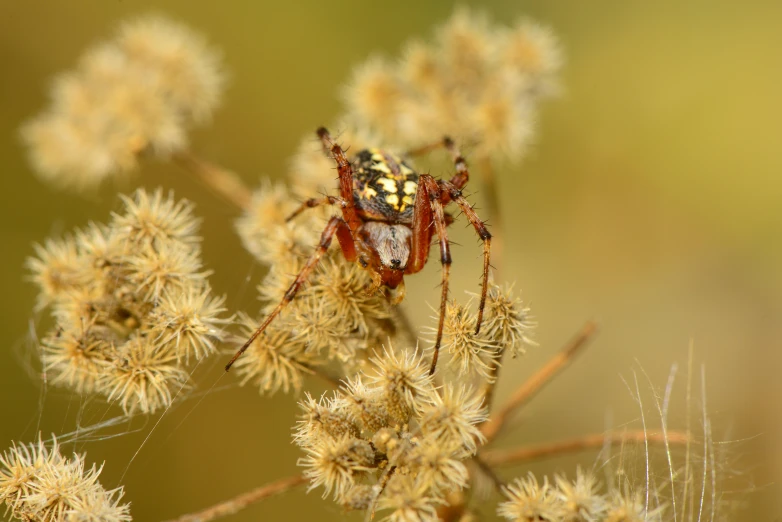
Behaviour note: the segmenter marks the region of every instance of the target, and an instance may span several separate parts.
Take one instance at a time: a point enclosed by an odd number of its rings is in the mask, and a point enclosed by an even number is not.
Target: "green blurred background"
[[[537,143],[519,168],[499,174],[507,231],[503,278],[516,281],[539,321],[537,347],[502,371],[501,398],[548,358],[589,317],[600,321],[601,335],[585,355],[525,410],[524,422],[501,442],[508,445],[564,438],[638,420],[638,408],[621,379],[641,367],[655,385],[664,386],[671,363],[686,364],[689,342],[706,369],[708,402],[715,438],[731,455],[729,471],[744,473],[725,498],[744,501],[753,520],[775,520],[781,516],[782,405],[782,153],[782,2],[529,2],[496,0],[480,3],[496,21],[527,15],[552,28],[560,37],[568,60],[562,76],[564,96],[543,105]],[[300,139],[341,112],[337,90],[354,66],[375,52],[395,55],[408,38],[427,36],[453,11],[449,2],[337,2],[39,1],[0,4],[0,157],[2,172],[0,219],[4,241],[0,267],[3,295],[0,318],[5,348],[0,365],[0,447],[35,439],[37,432],[62,434],[118,415],[119,410],[40,386],[34,359],[34,288],[24,281],[23,263],[33,242],[106,216],[119,205],[114,186],[87,199],[53,190],[33,176],[17,134],[19,124],[43,108],[51,76],[74,65],[83,48],[108,36],[120,20],[151,11],[169,15],[206,34],[223,52],[231,83],[212,125],[193,134],[193,149],[235,170],[251,185],[264,176],[281,177]],[[289,441],[297,406],[291,396],[260,398],[255,390],[238,388],[231,377],[220,379],[222,358],[215,357],[194,376],[200,392],[170,411],[152,433],[157,417],[126,422],[102,434],[131,432],[119,437],[78,443],[90,461],[106,461],[103,483],[113,486],[123,481],[135,520],[160,520],[200,508],[296,471],[299,452]],[[242,249],[232,230],[233,209],[172,165],[150,164],[122,191],[162,185],[195,202],[202,217],[206,264],[217,271],[212,283],[234,309],[257,310],[253,288],[264,271]],[[229,520],[298,519],[338,520],[344,513],[330,501],[299,491],[269,500]],[[479,259],[470,231],[456,226],[455,296],[476,286]],[[406,306],[419,318],[429,315],[424,303],[437,301],[438,268],[435,263],[409,281]],[[534,472],[573,471],[576,463],[591,465],[594,453],[532,464]],[[685,404],[681,399],[672,408],[671,427],[681,426]],[[129,467],[132,457],[150,431],[152,435]],[[505,472],[507,478],[527,472],[523,467]]]

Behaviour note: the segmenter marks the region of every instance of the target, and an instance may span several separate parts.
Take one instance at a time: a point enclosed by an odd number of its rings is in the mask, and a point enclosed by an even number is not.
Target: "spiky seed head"
[[[241,379],[242,384],[251,383],[259,388],[261,394],[273,394],[279,391],[286,393],[293,391],[297,392],[301,390],[303,374],[311,372],[310,368],[320,365],[315,353],[307,350],[306,344],[296,339],[293,333],[283,325],[273,323],[263,334],[255,339],[243,356],[236,361],[234,368]],[[257,321],[250,319],[246,314],[239,314],[239,322],[243,331],[237,338],[238,342],[246,340],[257,328]]]
[[[123,489],[105,490],[98,480],[102,470],[94,465],[87,469],[84,455],[75,454],[70,458],[64,458],[55,438],[49,446],[39,439],[37,443],[26,445],[16,443],[0,457],[0,503],[5,503],[8,513],[16,519],[31,522],[58,522],[62,521],[95,522],[130,522],[129,505],[120,503],[123,495]]]
[[[563,522],[594,522],[603,521],[606,509],[606,503],[604,497],[599,492],[599,484],[593,473],[585,472],[579,467],[576,472],[576,479],[572,482],[560,475],[555,477],[555,494],[563,506]]]
[[[431,399],[420,408],[420,428],[423,435],[437,441],[444,446],[454,448],[462,448],[465,454],[475,454],[479,443],[486,439],[477,427],[488,418],[488,412],[483,403],[483,398],[466,385],[445,385]]]
[[[508,500],[498,505],[497,513],[509,520],[516,522],[560,522],[562,518],[562,507],[546,477],[540,485],[536,477],[531,472],[527,477],[515,479],[512,483],[504,488],[503,493]]]

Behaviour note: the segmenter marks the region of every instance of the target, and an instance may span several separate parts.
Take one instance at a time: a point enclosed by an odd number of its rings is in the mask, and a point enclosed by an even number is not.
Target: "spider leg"
[[[446,138],[438,140],[422,146],[412,149],[405,151],[404,155],[410,157],[418,156],[426,154],[444,146],[444,141],[450,138]]]
[[[451,259],[450,248],[446,230],[446,219],[442,200],[444,195],[439,184],[428,174],[419,176],[419,187],[417,195],[417,204],[420,198],[423,203],[427,203],[430,208],[428,223],[417,223],[415,228],[433,225],[439,239],[442,269],[441,296],[438,327],[431,366],[429,374],[434,374],[439,356],[439,351],[442,340],[448,295]]]
[[[285,221],[288,222],[292,220],[306,210],[327,204],[335,206],[345,207],[347,204],[341,197],[326,196],[322,198],[311,198],[302,203],[296,210],[287,217]]]
[[[358,215],[353,198],[353,169],[342,148],[336,143],[332,139],[327,129],[322,127],[317,130],[317,134],[323,144],[324,150],[329,150],[336,163],[339,175],[340,189],[340,194],[343,204],[341,209],[344,222],[347,224],[354,238],[357,238],[357,233],[362,224],[362,222]]]
[[[462,194],[460,189],[451,182],[441,180],[438,184],[442,187],[443,197],[447,195],[450,200],[456,203],[473,226],[477,234],[483,242],[483,264],[482,287],[475,333],[479,334],[483,318],[488,286],[488,280],[490,264],[491,240],[492,237],[485,224],[478,216],[469,202]]]
[[[281,312],[284,307],[293,300],[299,290],[306,281],[310,274],[329,247],[333,237],[344,223],[341,218],[334,216],[329,221],[327,225],[323,231],[317,248],[307,261],[292,284],[286,291],[282,300],[253,333],[232,358],[225,367],[225,372],[229,371],[234,362],[242,355],[255,340]]]
[[[443,145],[450,153],[453,159],[456,173],[449,182],[458,189],[462,189],[467,183],[469,179],[469,173],[466,162],[458,149],[452,139],[445,137],[443,141]]]
[[[454,161],[456,173],[452,178],[450,182],[460,189],[465,186],[469,179],[469,173],[466,162],[459,151],[451,137],[445,136],[441,140],[413,149],[407,151],[406,155],[411,156],[422,155],[442,147],[449,151]]]

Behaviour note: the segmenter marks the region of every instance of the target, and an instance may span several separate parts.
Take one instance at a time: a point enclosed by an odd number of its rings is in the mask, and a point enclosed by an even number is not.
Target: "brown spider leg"
[[[285,306],[293,300],[297,293],[330,245],[333,237],[340,227],[340,223],[344,223],[341,218],[334,216],[329,221],[322,233],[318,247],[305,264],[294,281],[285,293],[282,300],[237,352],[228,363],[225,367],[225,372],[229,371],[234,362],[242,355],[255,340],[280,313]]]
[[[409,149],[403,153],[405,157],[411,157],[423,155],[438,149],[444,146],[444,140],[442,139],[435,142],[430,143],[413,149]]]
[[[438,326],[431,367],[429,373],[430,375],[434,374],[439,355],[439,351],[442,340],[448,295],[451,259],[450,248],[446,230],[446,219],[442,199],[444,195],[439,184],[428,174],[419,176],[419,187],[417,198],[426,198],[431,208],[430,223],[434,224],[435,231],[439,237],[442,269],[442,277],[440,311]]]
[[[490,263],[491,241],[492,237],[485,224],[478,216],[469,202],[462,194],[460,189],[449,181],[440,181],[439,184],[443,190],[443,197],[447,194],[450,200],[456,203],[473,226],[477,234],[483,242],[483,263],[482,288],[480,300],[475,334],[479,334],[482,323],[487,295]]]
[[[298,208],[285,219],[287,223],[308,209],[315,208],[319,206],[328,204],[329,205],[344,207],[347,203],[342,198],[331,196],[326,196],[322,198],[311,198],[302,203],[299,208]]]
[[[327,129],[322,127],[317,130],[317,135],[322,141],[324,148],[330,151],[337,165],[337,169],[339,174],[340,188],[340,196],[344,203],[341,208],[343,219],[349,228],[354,238],[358,237],[358,231],[362,224],[355,207],[353,196],[353,172],[351,164],[347,159],[343,150],[340,146],[333,141]]]
[[[462,189],[466,185],[469,180],[469,173],[466,162],[458,149],[452,139],[446,136],[443,140],[443,145],[449,152],[453,158],[456,174],[451,178],[450,183],[458,189]]]

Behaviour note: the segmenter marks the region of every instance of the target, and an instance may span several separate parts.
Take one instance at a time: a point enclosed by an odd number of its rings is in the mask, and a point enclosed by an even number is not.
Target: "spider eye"
[[[365,258],[361,257],[360,259],[359,257],[359,264],[364,268],[366,268],[368,266],[368,262]]]

